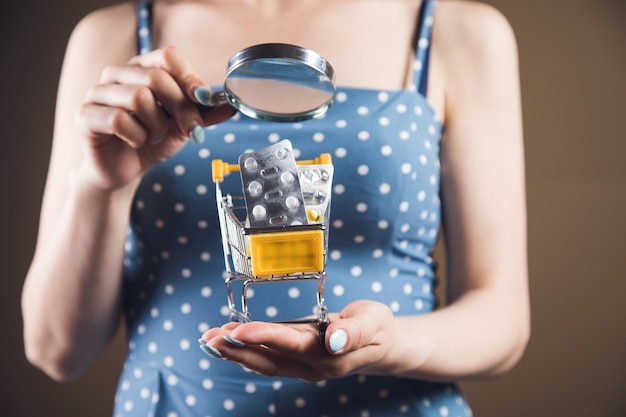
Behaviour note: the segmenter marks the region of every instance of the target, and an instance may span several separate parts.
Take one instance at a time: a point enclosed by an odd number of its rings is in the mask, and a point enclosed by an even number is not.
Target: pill
[[[256,205],[253,207],[252,214],[255,218],[265,218],[267,214],[267,211],[265,207],[261,205]]]
[[[295,180],[295,175],[292,173],[288,171],[286,171],[281,174],[280,178],[283,184],[288,184],[286,185],[292,184]]]
[[[286,147],[281,147],[277,149],[275,153],[276,157],[280,160],[284,160],[285,159],[289,156],[290,152],[288,148]]]
[[[263,190],[263,188],[261,184],[257,181],[252,181],[248,186],[248,190],[252,195],[256,195],[260,194]]]
[[[258,166],[258,162],[252,157],[248,157],[244,162],[244,167],[249,170],[253,170],[257,168]]]
[[[294,209],[298,208],[300,205],[299,199],[293,196],[290,196],[286,198],[285,203],[288,208],[293,210]]]

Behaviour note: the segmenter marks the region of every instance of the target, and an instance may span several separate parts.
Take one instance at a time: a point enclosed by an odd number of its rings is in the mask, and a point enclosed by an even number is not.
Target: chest
[[[407,86],[411,80],[410,76],[415,47],[414,38],[418,19],[419,1],[339,1],[291,2],[302,6],[287,7],[283,10],[263,13],[258,10],[231,2],[217,3],[207,2],[160,4],[155,5],[155,47],[174,44],[182,48],[202,77],[212,85],[221,84],[224,75],[226,63],[231,56],[239,50],[254,44],[273,42],[291,43],[315,50],[327,59],[334,67],[339,85],[384,89],[399,89]]]

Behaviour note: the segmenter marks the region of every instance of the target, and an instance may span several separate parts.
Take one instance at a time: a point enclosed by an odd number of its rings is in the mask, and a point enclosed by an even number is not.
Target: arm
[[[228,106],[200,112],[193,94],[196,88],[205,86],[180,51],[169,47],[135,58],[135,11],[130,3],[96,12],[84,19],[76,28],[69,42],[59,88],[52,153],[41,214],[40,228],[35,254],[23,288],[22,306],[26,355],[30,361],[57,380],[69,380],[81,373],[114,335],[119,320],[125,238],[132,198],[142,175],[151,167],[178,152],[190,137],[202,131],[201,126],[229,118],[234,110]]]
[[[446,134],[442,143],[442,198],[450,284],[448,305],[430,314],[394,318],[386,306],[368,301],[354,302],[337,315],[332,316],[326,339],[327,355],[315,344],[315,330],[265,323],[229,324],[220,329],[211,329],[202,337],[210,346],[221,352],[222,356],[263,374],[290,376],[312,381],[354,373],[393,375],[422,379],[445,380],[496,375],[506,371],[518,361],[526,345],[529,333],[529,317],[527,277],[525,200],[520,98],[515,41],[511,29],[502,16],[486,6],[462,2],[450,2],[439,5],[434,37],[436,52],[432,62],[435,78],[431,78],[431,87],[438,82],[445,86],[445,102]],[[223,339],[224,334],[244,343],[244,347]],[[338,329],[345,331],[344,336],[331,341]]]

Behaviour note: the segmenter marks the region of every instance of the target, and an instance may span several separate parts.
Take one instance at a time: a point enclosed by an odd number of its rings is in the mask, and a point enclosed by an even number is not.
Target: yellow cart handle
[[[212,180],[214,183],[218,182],[223,182],[225,176],[229,175],[232,172],[239,172],[240,168],[239,164],[230,164],[218,159],[214,159],[216,160],[212,160]],[[295,161],[299,165],[329,164],[332,164],[332,156],[328,153],[322,153],[316,158],[312,160],[303,160]]]

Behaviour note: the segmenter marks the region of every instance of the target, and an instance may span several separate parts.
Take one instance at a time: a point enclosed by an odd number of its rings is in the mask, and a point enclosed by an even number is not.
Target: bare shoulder
[[[73,30],[68,47],[68,53],[76,52],[80,54],[86,54],[90,57],[102,57],[97,61],[103,60],[109,63],[125,62],[136,53],[136,15],[134,3],[128,2],[95,10],[83,17]]]
[[[517,48],[514,32],[507,18],[497,9],[490,5],[480,2],[461,0],[444,0],[439,2],[436,17],[436,24],[434,30],[434,34],[443,54],[451,54],[472,57],[486,57],[490,55],[497,55],[507,51],[515,53]]]

